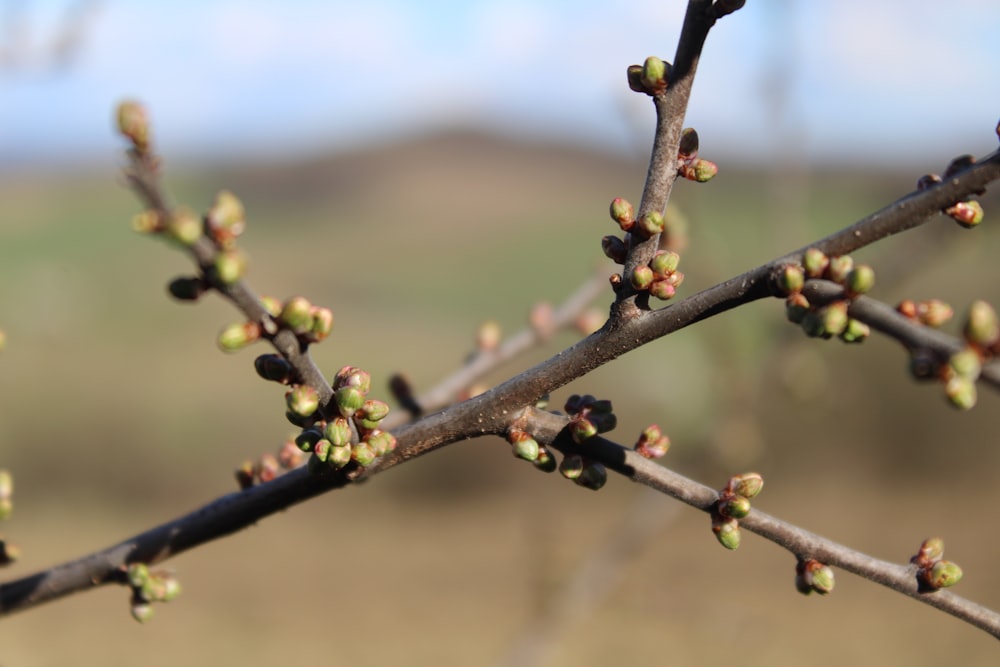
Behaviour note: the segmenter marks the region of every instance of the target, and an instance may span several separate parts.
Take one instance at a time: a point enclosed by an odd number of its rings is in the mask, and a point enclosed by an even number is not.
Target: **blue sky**
[[[58,32],[59,18],[73,3],[68,0],[26,1],[16,33],[0,34],[0,48],[8,53],[17,41],[16,59],[0,69],[0,163],[111,160],[118,144],[110,129],[111,108],[121,97],[138,97],[150,106],[163,152],[184,159],[270,157],[286,158],[451,127],[481,127],[513,134],[580,142],[625,152],[645,149],[652,126],[651,105],[625,85],[624,67],[653,53],[671,59],[686,3],[673,0],[619,0],[615,3],[580,0],[415,2],[372,0],[363,3],[311,0],[278,2],[174,0],[170,2],[103,0],[88,17],[78,55],[65,67],[52,67],[44,44]],[[780,144],[810,161],[928,161],[932,167],[961,152],[985,153],[997,145],[992,131],[1000,116],[1000,4],[995,0],[910,1],[880,0],[749,0],[744,9],[720,22],[709,37],[687,122],[699,130],[705,155],[761,162]]]

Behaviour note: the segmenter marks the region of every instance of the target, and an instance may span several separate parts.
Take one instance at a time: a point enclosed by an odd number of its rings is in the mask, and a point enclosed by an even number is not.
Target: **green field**
[[[792,556],[753,536],[734,554],[716,545],[706,516],[615,478],[596,495],[517,463],[499,440],[466,442],[267,520],[258,527],[172,560],[185,592],[141,628],[128,615],[127,591],[110,587],[4,619],[0,625],[0,665],[268,664],[279,661],[357,665],[490,665],[535,635],[551,642],[550,665],[716,664],[737,659],[741,665],[996,664],[995,639],[916,603],[839,572],[836,593],[823,599],[795,594]],[[216,350],[214,336],[236,313],[213,295],[193,307],[169,300],[164,285],[191,270],[183,255],[128,228],[138,205],[110,167],[83,171],[0,173],[0,321],[8,344],[0,359],[0,465],[15,472],[17,512],[2,530],[25,554],[3,577],[13,578],[110,544],[236,488],[230,472],[243,460],[274,449],[290,433],[280,388],[255,379],[252,350],[228,357]],[[521,327],[536,300],[558,301],[594,271],[611,272],[599,239],[615,230],[605,210],[615,195],[639,201],[645,165],[577,149],[455,134],[293,164],[191,167],[165,164],[175,201],[203,211],[219,188],[232,188],[247,204],[250,227],[240,243],[251,257],[250,284],[263,295],[303,295],[335,311],[335,333],[313,353],[330,375],[347,363],[371,370],[380,398],[389,373],[404,371],[419,389],[429,388],[463,362],[478,322],[494,317],[509,332]],[[926,536],[940,534],[966,573],[960,592],[988,606],[1000,607],[999,540],[991,530],[996,499],[998,397],[984,391],[974,412],[960,415],[945,404],[940,387],[913,383],[898,344],[876,338],[859,347],[804,339],[776,301],[753,304],[636,351],[566,389],[613,399],[622,443],[658,421],[675,443],[664,463],[720,488],[731,473],[757,468],[768,482],[759,507],[876,556],[903,562]],[[922,171],[942,167],[949,156],[942,163],[878,176],[849,169],[788,173],[728,170],[708,185],[680,183],[674,200],[690,224],[682,297],[832,232],[907,193]],[[945,218],[860,254],[880,275],[874,296],[883,300],[943,298],[960,310],[974,297],[1000,302],[995,260],[1000,242],[994,223],[1000,199],[990,195],[983,228],[965,232]],[[635,545],[606,575],[611,587],[558,624],[535,623],[587,560],[623,538]],[[504,371],[512,373],[554,353],[574,339],[566,333]],[[648,529],[628,539],[621,527],[638,511]]]

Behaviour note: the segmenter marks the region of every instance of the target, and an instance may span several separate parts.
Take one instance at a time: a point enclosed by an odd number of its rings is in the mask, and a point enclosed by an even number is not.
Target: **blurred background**
[[[380,398],[390,373],[405,372],[420,392],[462,365],[480,322],[493,318],[512,334],[539,300],[557,303],[594,273],[611,274],[599,238],[616,230],[605,212],[612,197],[640,198],[653,123],[650,101],[627,90],[624,69],[653,53],[671,59],[683,16],[682,2],[369,2],[50,2],[0,2],[0,322],[8,341],[0,360],[0,465],[15,473],[15,516],[1,528],[24,554],[2,577],[18,577],[119,541],[234,489],[233,468],[274,449],[290,434],[280,388],[255,379],[252,351],[223,356],[214,336],[236,313],[214,296],[192,306],[170,301],[164,286],[191,268],[180,252],[131,232],[128,220],[141,208],[119,179],[122,143],[112,131],[112,109],[123,98],[139,98],[149,106],[174,200],[203,211],[222,187],[234,190],[248,207],[249,284],[280,299],[299,293],[335,311],[335,332],[313,355],[331,375],[346,363],[370,369]],[[500,440],[463,443],[266,520],[261,525],[171,560],[185,592],[141,628],[129,617],[127,591],[109,587],[0,620],[0,665],[114,665],[321,660],[334,664],[493,665],[714,664],[735,658],[748,665],[817,664],[996,664],[996,640],[915,602],[838,571],[837,591],[823,599],[794,592],[794,558],[751,535],[734,554],[716,544],[706,516],[617,478],[596,494],[517,462]],[[986,0],[937,3],[756,1],[712,29],[686,123],[699,129],[703,156],[721,165],[710,184],[679,183],[672,201],[688,230],[683,297],[843,227],[909,192],[920,174],[941,171],[956,154],[994,151],[999,108],[1000,6]],[[966,572],[959,593],[1000,608],[996,537],[997,397],[985,389],[971,414],[948,407],[941,387],[912,382],[900,346],[877,337],[858,347],[805,339],[775,300],[741,308],[631,353],[553,396],[558,407],[572,391],[612,399],[623,444],[656,421],[675,443],[663,463],[718,488],[734,473],[758,469],[768,482],[754,506],[884,559],[906,561],[926,536],[939,535]],[[944,218],[856,255],[877,268],[877,299],[945,299],[961,314],[974,297],[1000,303],[996,273],[998,196],[988,194],[985,225],[968,232]],[[488,379],[498,381],[570,345],[577,335],[566,332]]]

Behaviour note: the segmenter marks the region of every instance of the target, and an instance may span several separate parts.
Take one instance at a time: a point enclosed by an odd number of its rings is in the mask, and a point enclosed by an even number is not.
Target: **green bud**
[[[854,261],[852,257],[848,255],[833,257],[829,259],[829,263],[825,274],[827,278],[842,285],[846,283],[848,276],[854,267]]]
[[[723,516],[735,519],[742,519],[750,513],[751,507],[750,499],[740,495],[733,495],[720,499],[718,506],[719,511]]]
[[[977,391],[974,379],[964,376],[954,375],[946,381],[945,388],[945,392],[948,399],[953,406],[959,409],[968,410],[975,406],[977,399]]]
[[[822,324],[822,337],[837,336],[843,333],[846,329],[849,318],[847,313],[848,307],[848,302],[844,301],[835,301],[821,308],[817,312]]]
[[[824,595],[830,593],[834,589],[835,581],[835,576],[833,570],[828,566],[817,561],[811,561],[807,564],[806,573],[806,579],[810,584],[812,589],[818,593]]]
[[[312,387],[305,384],[295,386],[286,393],[286,403],[289,411],[304,417],[308,417],[314,414],[317,410],[319,406],[319,399],[317,391]]]
[[[276,354],[264,354],[257,357],[254,361],[255,372],[263,379],[288,385],[294,373],[292,365],[284,358]]]
[[[361,441],[352,445],[352,459],[358,463],[361,467],[366,467],[372,464],[377,458],[374,448],[367,442]]]
[[[350,424],[346,418],[338,417],[327,423],[324,432],[324,436],[336,447],[350,445],[352,434]]]
[[[801,324],[806,316],[810,311],[810,305],[805,296],[797,292],[790,295],[786,300],[786,317],[791,323]]]
[[[537,457],[533,462],[536,468],[546,473],[550,473],[555,471],[557,467],[557,463],[555,458],[547,448],[540,446]]]
[[[340,413],[343,417],[348,418],[352,417],[363,405],[365,401],[364,395],[357,387],[345,386],[336,390],[335,395],[335,399]]]
[[[611,235],[602,237],[602,250],[607,257],[618,264],[624,264],[627,252],[625,244],[619,237]]]
[[[582,475],[585,465],[584,459],[579,455],[570,455],[564,457],[558,467],[560,473],[566,478],[575,481]]]
[[[260,338],[261,331],[259,326],[256,322],[233,323],[222,330],[219,335],[217,341],[221,349],[226,352],[235,352],[247,346]]]
[[[944,211],[951,217],[961,226],[965,228],[972,228],[980,224],[984,218],[984,211],[980,202],[973,200],[963,202],[959,202]]]
[[[658,280],[651,283],[649,287],[649,293],[654,297],[661,300],[668,300],[672,298],[676,295],[676,287],[669,280]]]
[[[631,229],[635,222],[633,205],[625,199],[619,197],[614,199],[611,203],[610,208],[610,214],[612,219],[619,224],[622,230],[627,232]]]
[[[147,112],[143,105],[137,102],[129,100],[121,102],[118,106],[116,114],[117,128],[119,132],[131,141],[136,150],[141,153],[147,151],[150,145],[150,125]]]
[[[515,456],[524,460],[533,462],[538,460],[540,452],[540,447],[536,440],[524,432],[523,436],[516,438],[512,444],[512,451]]]
[[[315,457],[322,462],[326,462],[330,451],[332,447],[330,441],[322,437],[313,444],[312,451]]]
[[[950,587],[958,583],[961,579],[963,575],[962,569],[955,563],[943,559],[935,562],[925,576],[925,581],[928,586],[933,589],[937,589]]]
[[[173,210],[166,222],[164,230],[169,237],[183,246],[192,246],[202,235],[203,227],[202,222],[194,212],[186,208],[181,207]]]
[[[698,134],[694,128],[686,128],[682,130],[679,145],[679,159],[686,160],[696,157],[699,149],[699,139]]]
[[[956,375],[964,377],[974,381],[979,377],[981,370],[981,361],[978,351],[969,347],[967,347],[962,350],[954,354],[949,358],[948,365],[950,370]]]
[[[682,164],[679,170],[680,175],[685,179],[700,183],[707,182],[716,176],[718,172],[718,166],[713,162],[698,158],[690,162]]]
[[[319,342],[325,339],[331,333],[334,320],[333,314],[330,309],[323,307],[314,307],[311,309],[312,321],[312,325],[308,333],[308,338],[314,342]]]
[[[642,216],[638,221],[635,228],[643,238],[649,238],[662,232],[664,228],[665,222],[661,213],[657,211],[650,211]]]
[[[680,259],[680,255],[673,251],[659,250],[650,262],[650,267],[657,276],[664,277],[673,273],[677,270]]]
[[[849,318],[846,326],[843,332],[839,335],[842,341],[846,343],[858,343],[862,342],[870,336],[870,327],[866,324],[853,318]]]
[[[801,266],[794,264],[788,264],[780,268],[775,277],[775,286],[780,295],[786,296],[800,292],[804,286],[805,276],[804,270]]]
[[[214,263],[214,269],[215,277],[224,285],[232,285],[239,281],[245,274],[247,267],[247,259],[245,255],[237,249],[231,249],[220,252],[215,258]]]
[[[155,611],[150,603],[139,600],[131,603],[130,611],[133,618],[140,623],[145,623],[151,619]]]
[[[829,264],[829,259],[823,252],[816,248],[809,248],[804,252],[802,264],[807,278],[818,278],[823,276]]]
[[[980,348],[990,348],[1000,340],[1000,321],[995,310],[987,301],[977,300],[970,305],[966,320],[963,329],[963,334],[968,342]]]
[[[388,404],[382,401],[372,399],[368,399],[363,404],[359,410],[363,419],[378,422],[388,415],[390,408]]]
[[[589,462],[584,467],[579,477],[574,482],[582,487],[597,491],[607,483],[607,473],[606,469],[602,464],[595,462]]]
[[[754,472],[750,472],[734,476],[729,481],[727,487],[733,493],[748,499],[754,498],[761,492],[764,482],[762,476],[758,473]]]
[[[935,537],[924,540],[917,555],[912,559],[916,562],[929,564],[938,561],[943,557],[944,549],[944,543],[941,538]]]
[[[592,421],[586,418],[576,418],[571,421],[569,426],[571,435],[574,441],[579,444],[597,435],[599,431]]]
[[[720,544],[731,550],[736,550],[740,545],[741,539],[740,528],[736,519],[720,517],[712,521],[712,530]]]
[[[303,334],[307,332],[312,328],[313,324],[312,304],[306,299],[299,296],[288,299],[284,304],[278,318],[280,323],[297,334]]]
[[[869,292],[873,287],[875,283],[875,275],[874,271],[869,265],[863,264],[856,265],[847,275],[845,287],[853,294],[863,294]]]
[[[369,434],[366,439],[369,444],[377,456],[380,457],[395,450],[397,442],[394,436],[388,432],[376,429]]]
[[[216,196],[215,200],[206,217],[209,229],[213,240],[221,247],[230,247],[238,236],[245,230],[245,212],[242,202],[231,192],[227,190],[221,190]]]
[[[592,412],[587,419],[597,428],[598,433],[606,433],[617,427],[617,416],[612,413],[596,413]]]
[[[927,326],[934,327],[939,327],[952,318],[954,312],[950,305],[938,299],[931,299],[915,304],[915,315],[918,320]]]
[[[263,296],[259,298],[259,300],[262,307],[271,317],[278,318],[282,312],[283,304],[276,298],[267,296]]]
[[[147,234],[154,233],[161,231],[164,227],[163,221],[159,212],[154,210],[147,210],[133,216],[131,220],[131,226],[134,231]]]
[[[150,573],[148,567],[145,563],[138,562],[129,564],[126,572],[126,576],[130,586],[134,588],[141,588],[150,578]]]
[[[352,366],[345,366],[339,370],[332,383],[334,389],[348,386],[357,388],[362,394],[366,394],[370,391],[371,381],[370,374],[363,370]]]
[[[633,288],[638,291],[642,291],[648,289],[653,282],[654,276],[652,269],[647,265],[637,266],[630,276],[630,282]]]
[[[661,59],[654,56],[649,56],[644,63],[642,69],[641,81],[647,92],[651,94],[663,92],[668,85],[669,65]]]
[[[179,596],[182,590],[179,582],[180,581],[173,577],[168,577],[163,580],[163,591],[160,601],[165,602],[169,602]]]
[[[349,444],[342,446],[335,446],[330,449],[327,460],[327,463],[334,468],[339,469],[347,465],[352,460],[352,448]]]

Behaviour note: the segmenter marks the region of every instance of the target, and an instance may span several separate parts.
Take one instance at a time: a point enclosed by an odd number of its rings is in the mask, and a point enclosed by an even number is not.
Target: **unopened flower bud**
[[[585,464],[583,457],[579,455],[570,455],[564,457],[559,465],[559,472],[566,478],[574,481],[582,475]]]
[[[806,562],[803,574],[806,582],[812,590],[822,595],[828,594],[834,589],[835,581],[835,577],[832,568],[816,560],[811,559]]]
[[[588,439],[597,435],[599,431],[591,420],[584,418],[578,418],[570,421],[570,433],[575,443],[581,443]]]
[[[350,445],[332,446],[327,458],[327,463],[334,468],[339,469],[347,465],[352,459],[352,447]]]
[[[191,246],[202,236],[203,226],[199,217],[189,209],[181,207],[172,211],[164,227],[165,233],[172,239],[183,246]]]
[[[856,295],[869,292],[875,284],[875,275],[874,271],[869,265],[863,264],[857,264],[847,275],[845,285],[849,292]]]
[[[147,113],[143,105],[137,102],[129,100],[120,103],[116,112],[117,126],[119,132],[131,141],[136,150],[141,153],[148,150],[150,143],[150,125]]]
[[[774,285],[778,294],[783,296],[787,296],[801,291],[804,285],[805,275],[803,268],[796,264],[788,264],[781,267],[774,276]]]
[[[352,459],[357,462],[360,466],[365,467],[369,466],[378,458],[373,447],[367,441],[361,441],[352,445]]]
[[[648,289],[653,282],[654,276],[652,269],[648,266],[642,265],[635,268],[630,275],[630,282],[633,288],[638,291],[643,291]]]
[[[538,460],[541,449],[536,440],[528,434],[523,432],[519,432],[519,436],[515,437],[512,443],[512,453],[517,457],[528,461],[533,462]]]
[[[707,182],[716,176],[718,172],[718,166],[713,162],[700,158],[698,158],[692,161],[684,163],[679,170],[680,175],[685,179],[700,183]]]
[[[221,331],[217,340],[220,347],[223,351],[230,352],[235,352],[247,346],[260,338],[261,333],[260,326],[255,322],[246,322],[242,323],[235,323],[228,326]]]
[[[358,388],[350,386],[345,386],[336,390],[335,398],[338,409],[341,415],[346,418],[352,417],[363,405],[365,400],[365,396]]]
[[[286,393],[286,401],[288,409],[292,412],[301,416],[306,417],[310,416],[315,413],[319,406],[319,399],[317,391],[309,385],[302,384],[294,387]]]
[[[938,328],[952,318],[954,312],[950,305],[938,299],[930,299],[914,305],[914,315],[919,321],[927,326]]]
[[[574,482],[582,487],[597,491],[607,483],[607,473],[606,469],[602,464],[591,461],[585,465],[580,476]]]
[[[948,361],[948,367],[952,374],[975,380],[978,378],[981,372],[982,362],[978,352],[974,348],[967,347],[951,355]]]
[[[140,623],[145,623],[151,619],[154,613],[154,608],[150,603],[138,600],[131,603],[130,612],[133,618]]]
[[[324,437],[330,441],[332,445],[336,447],[348,445],[350,444],[352,436],[351,426],[347,419],[343,417],[338,417],[328,422],[324,430]]]
[[[134,588],[140,588],[148,582],[150,578],[150,573],[148,567],[145,563],[137,562],[129,564],[126,573],[126,577],[130,586]]]
[[[761,474],[754,472],[750,472],[734,476],[728,482],[727,487],[731,492],[740,496],[750,499],[755,497],[761,492],[764,482]]]
[[[928,587],[935,590],[952,586],[958,583],[961,579],[963,575],[962,569],[955,563],[943,559],[936,561],[929,570],[924,570],[924,581]]]
[[[628,201],[620,197],[615,199],[611,202],[610,209],[610,214],[613,220],[618,223],[622,230],[627,232],[631,229],[635,222],[633,205]]]
[[[726,517],[737,519],[742,519],[750,513],[751,507],[750,499],[740,495],[733,495],[720,499],[718,506],[719,513]]]
[[[327,462],[332,446],[329,440],[323,439],[319,439],[313,446],[313,455],[321,462]]]
[[[823,307],[817,312],[822,323],[823,337],[837,336],[843,333],[846,329],[849,318],[847,313],[848,305],[847,301],[835,301]]]
[[[935,537],[924,540],[917,555],[913,557],[912,562],[920,565],[924,564],[929,565],[939,560],[943,557],[944,549],[944,543],[941,538]]]
[[[847,277],[854,267],[854,261],[852,257],[848,255],[829,258],[829,263],[825,275],[828,279],[842,285],[846,283]]]
[[[650,211],[642,216],[638,221],[635,228],[643,238],[649,238],[663,231],[665,222],[661,213],[657,211]]]
[[[963,329],[964,336],[969,343],[983,349],[990,348],[1000,340],[1000,321],[994,308],[987,301],[977,300],[970,305],[966,320]]]
[[[829,259],[823,252],[816,248],[809,248],[804,252],[802,264],[808,278],[818,278],[823,276],[829,264]]]
[[[736,519],[721,517],[713,519],[712,526],[712,530],[720,544],[731,550],[736,550],[740,545],[741,539],[740,528]]]
[[[786,300],[786,316],[789,321],[799,325],[810,311],[810,305],[805,296],[800,293],[792,293]]]
[[[981,204],[975,200],[970,200],[963,202],[959,202],[950,207],[945,209],[945,213],[951,217],[961,226],[967,228],[972,228],[980,224],[984,218],[984,211]]]
[[[282,312],[283,304],[276,298],[268,296],[263,296],[259,298],[261,306],[271,317],[278,318]]]
[[[218,280],[224,285],[232,285],[239,281],[245,274],[247,267],[247,258],[239,249],[231,249],[220,252],[216,257],[214,263],[214,273]]]
[[[678,253],[672,251],[660,250],[655,254],[650,263],[650,267],[658,277],[665,277],[675,272],[679,265],[680,257]]]
[[[954,375],[946,380],[945,389],[946,397],[953,406],[959,409],[968,410],[974,407],[977,401],[977,391],[974,379],[964,376]]]
[[[555,471],[557,467],[557,463],[555,458],[547,448],[540,446],[537,457],[533,462],[536,468],[546,473],[550,473]]]
[[[641,81],[647,92],[651,94],[663,92],[667,88],[670,66],[660,58],[653,56],[649,56],[644,62],[642,69]]]
[[[648,289],[651,296],[664,301],[673,298],[676,294],[676,287],[668,280],[659,280],[651,283]]]
[[[131,226],[134,231],[147,234],[158,232],[164,228],[163,218],[157,210],[147,210],[133,216],[131,220]]]
[[[871,331],[869,325],[853,318],[849,318],[846,327],[839,335],[840,339],[846,343],[861,343],[870,336]]]
[[[380,457],[395,450],[397,443],[396,438],[389,432],[376,429],[367,436],[366,440],[372,448],[376,455]]]
[[[320,342],[329,336],[332,330],[334,319],[333,313],[329,308],[315,306],[311,308],[312,321],[312,325],[310,329],[307,333],[308,338],[313,342]]]
[[[313,325],[313,306],[308,300],[300,296],[296,296],[289,299],[284,303],[279,315],[278,319],[280,323],[297,334],[303,334],[309,331]]]
[[[243,233],[245,226],[245,212],[242,202],[231,192],[227,190],[222,190],[216,196],[215,200],[206,217],[210,234],[215,242],[221,247],[230,247],[238,236]]]

